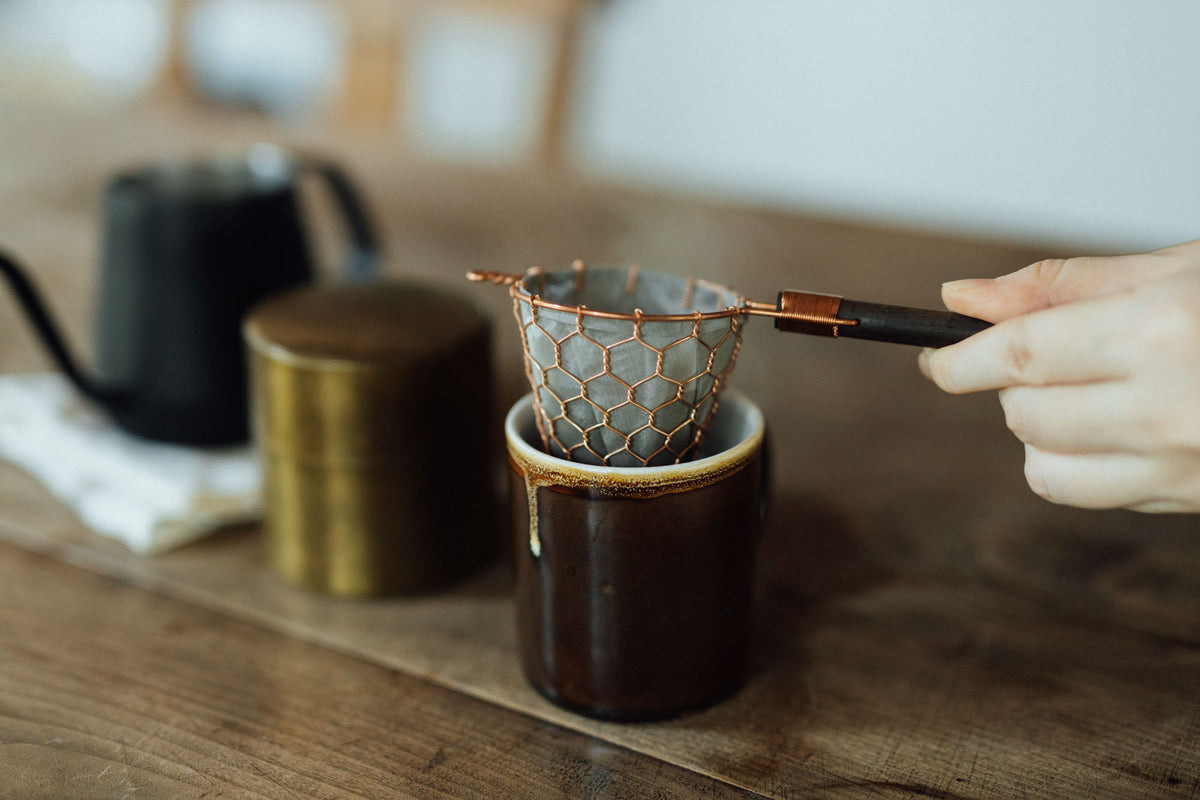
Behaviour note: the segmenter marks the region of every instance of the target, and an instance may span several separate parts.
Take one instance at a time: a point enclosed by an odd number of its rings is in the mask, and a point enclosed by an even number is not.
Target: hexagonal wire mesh
[[[739,296],[722,286],[639,269],[635,266],[586,268],[577,260],[570,270],[546,271],[535,267],[522,276],[485,275],[489,279],[509,285],[523,344],[526,373],[532,387],[538,427],[546,452],[578,462],[633,467],[679,463],[696,455],[740,351],[743,317]]]

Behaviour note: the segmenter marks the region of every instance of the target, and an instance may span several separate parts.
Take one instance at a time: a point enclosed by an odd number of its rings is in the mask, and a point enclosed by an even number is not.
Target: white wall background
[[[1072,246],[1111,249],[1150,248],[1200,237],[1200,0],[598,0],[585,32],[569,147],[574,167],[595,176],[800,210]],[[532,145],[551,52],[549,32],[502,15],[475,15],[432,3],[403,68],[408,104],[398,121],[427,152],[442,158],[504,163],[520,160]],[[335,91],[345,31],[336,24],[340,0],[205,0],[194,17],[190,45],[197,73],[217,90],[244,94],[294,120],[322,109],[322,94]],[[16,61],[16,75],[51,75],[46,59],[56,54],[90,74],[71,102],[99,95],[97,80],[120,95],[148,84],[162,60],[165,0],[0,0],[0,63]]]
[[[1147,248],[1200,238],[1200,3],[1195,0],[1007,0],[996,4],[961,0],[609,0],[593,14],[572,141],[576,157],[590,172],[622,179],[725,194],[746,200],[922,226],[1088,246]]]

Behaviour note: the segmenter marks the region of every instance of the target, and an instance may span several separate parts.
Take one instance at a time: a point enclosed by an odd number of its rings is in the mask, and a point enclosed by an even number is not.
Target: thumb
[[[1144,254],[1043,260],[1012,273],[993,279],[969,279],[943,284],[942,299],[949,310],[995,322],[1054,306],[1127,291],[1147,282],[1179,271],[1198,256],[1195,251],[1182,246]]]

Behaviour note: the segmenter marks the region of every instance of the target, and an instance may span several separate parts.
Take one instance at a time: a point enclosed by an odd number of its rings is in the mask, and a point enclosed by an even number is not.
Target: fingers
[[[1150,449],[1157,444],[1156,432],[1151,424],[1136,413],[1138,405],[1131,402],[1131,392],[1126,384],[1117,381],[1090,384],[1043,387],[1015,387],[1002,390],[999,395],[1007,426],[1020,441],[1043,450],[1064,454],[1086,454],[1112,452],[1140,452]]]
[[[1106,453],[1073,455],[1050,452],[1026,445],[1025,476],[1030,487],[1036,494],[1054,503],[1094,509],[1124,508],[1147,513],[1192,513],[1200,511],[1200,475],[1191,459],[1164,459],[1125,453]]]
[[[1073,455],[1045,451],[1026,444],[1025,476],[1030,488],[1038,495],[1054,503],[1093,509],[1139,507],[1149,510],[1177,510],[1178,500],[1163,493],[1164,481],[1157,462],[1142,456],[1116,453]]]
[[[1043,260],[999,278],[955,281],[945,284],[942,290],[943,301],[949,310],[995,322],[1047,308],[1127,291],[1154,280],[1163,278],[1200,262],[1200,240],[1192,243],[1144,254],[1107,257],[1087,257]]]
[[[1079,383],[1119,379],[1127,374],[1131,359],[1137,358],[1128,337],[1122,335],[1136,309],[1106,298],[1088,303],[1078,303],[1021,316],[998,324],[954,345],[921,353],[919,361],[922,372],[945,391],[958,394],[1023,385],[1041,386],[1058,383]]]
[[[1195,404],[1200,358],[1200,242],[1195,242],[1144,255],[1040,262],[1003,278],[953,282],[943,288],[947,306],[953,310],[993,321],[998,324],[955,345],[921,353],[920,369],[942,389],[955,393],[998,389],[1008,425],[1026,447],[1026,478],[1034,492],[1054,502],[1089,508],[1130,508],[1141,511],[1200,511],[1200,424]]]

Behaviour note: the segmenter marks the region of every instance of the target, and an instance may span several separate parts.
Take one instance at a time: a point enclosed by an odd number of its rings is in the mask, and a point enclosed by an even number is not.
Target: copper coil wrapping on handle
[[[835,295],[785,290],[779,293],[777,306],[780,316],[776,317],[776,328],[782,331],[834,337],[838,336],[840,326],[858,324],[855,320],[839,319],[842,297]]]
[[[858,320],[840,317],[842,297],[837,295],[789,290],[782,290],[775,305],[744,299],[742,306],[744,312],[751,315],[773,317],[777,330],[837,338],[842,327],[858,325]]]

